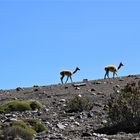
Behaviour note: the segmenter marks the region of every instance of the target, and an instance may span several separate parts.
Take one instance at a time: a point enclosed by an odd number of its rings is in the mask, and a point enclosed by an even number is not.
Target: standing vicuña
[[[121,63],[123,62],[121,62],[118,67],[117,69],[117,67],[113,65],[109,65],[105,67],[105,74],[104,78],[106,78],[106,75],[109,79],[109,72],[113,72],[113,79],[115,77],[115,73],[117,75],[118,70],[122,67],[120,66],[125,66]]]
[[[68,83],[67,82],[70,77],[72,83],[72,75],[74,74],[79,70],[81,69],[77,67],[75,70],[76,71],[71,72],[73,71],[68,70],[64,70],[60,72],[61,78],[60,78],[63,85],[63,80],[64,76],[67,76],[66,82],[64,83]]]

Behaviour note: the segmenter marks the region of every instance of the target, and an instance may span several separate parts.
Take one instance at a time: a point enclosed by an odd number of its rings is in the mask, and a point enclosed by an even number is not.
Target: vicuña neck
[[[118,70],[121,68],[121,64],[118,66]]]
[[[73,74],[74,74],[78,71],[77,70],[76,68],[74,72],[73,70]]]

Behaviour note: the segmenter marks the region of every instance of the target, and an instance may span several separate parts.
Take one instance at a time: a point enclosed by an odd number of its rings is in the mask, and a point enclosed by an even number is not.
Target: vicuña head
[[[123,66],[125,65],[121,62],[120,63],[118,67],[117,67],[113,65],[109,65],[105,67],[105,74],[104,78],[106,78],[106,75],[109,79],[109,72],[113,72],[113,78],[116,76],[114,75],[118,76],[117,73],[119,69]]]
[[[65,82],[66,84],[69,78],[71,79],[71,83],[72,81],[72,75],[74,74],[79,70],[81,69],[77,67],[76,68],[74,71],[66,70],[64,70],[60,72],[61,77],[60,77],[62,85],[63,83],[63,79],[66,75],[67,77],[67,78]]]

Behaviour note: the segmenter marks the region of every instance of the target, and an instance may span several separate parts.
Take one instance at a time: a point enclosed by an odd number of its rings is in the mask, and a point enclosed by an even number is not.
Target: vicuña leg
[[[72,83],[73,82],[72,79],[71,75],[70,78]]]
[[[67,82],[69,78],[69,77],[68,75],[65,83],[67,83]]]
[[[60,79],[61,79],[61,83],[63,84],[63,80],[64,76],[63,74]]]
[[[115,78],[115,75],[118,76],[116,72],[113,72],[113,78]]]
[[[109,70],[106,70],[106,72],[104,78],[105,80],[106,76],[109,78]]]

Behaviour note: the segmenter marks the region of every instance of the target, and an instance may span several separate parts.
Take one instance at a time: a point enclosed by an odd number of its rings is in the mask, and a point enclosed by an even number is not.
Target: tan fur
[[[67,76],[66,82],[64,83],[68,83],[67,82],[70,77],[72,83],[72,75],[74,74],[79,70],[80,70],[78,67],[74,70],[76,71],[64,70],[60,72],[61,78],[60,78],[63,85],[63,80],[64,76]]]
[[[63,74],[69,76],[70,76],[74,73],[72,71],[68,70],[64,70],[60,72],[61,76]]]
[[[113,72],[113,78],[114,78],[116,74],[117,77],[117,74],[118,70],[122,67],[120,66],[124,66],[122,63],[122,61],[117,68],[115,65],[107,65],[105,68],[106,73],[105,74],[104,78],[106,78],[106,75],[109,79],[109,72]]]
[[[110,69],[108,70],[112,72],[116,71],[117,73],[117,67],[113,65],[109,65],[104,68],[106,69]]]

